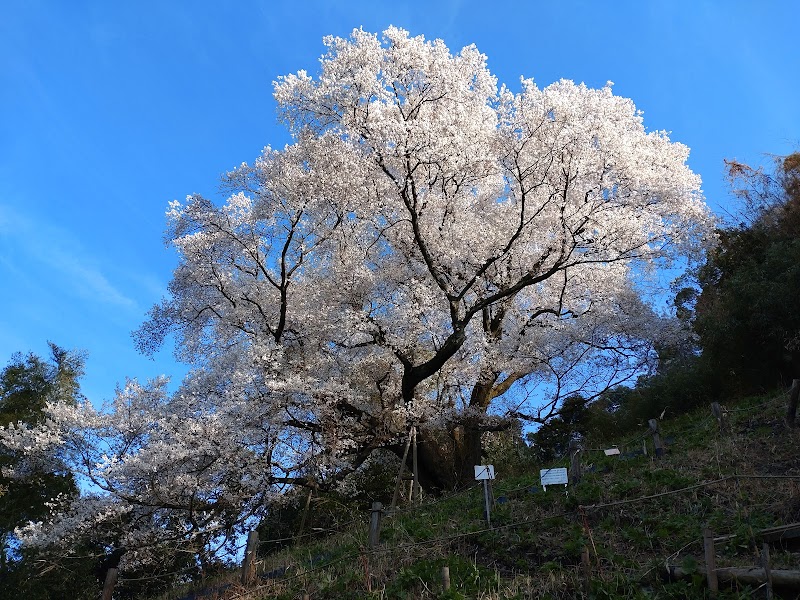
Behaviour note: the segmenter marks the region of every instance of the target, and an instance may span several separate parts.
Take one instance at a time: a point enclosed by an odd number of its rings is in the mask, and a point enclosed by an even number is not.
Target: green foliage
[[[684,489],[719,477],[719,472],[764,472],[758,462],[795,464],[796,444],[782,429],[764,428],[765,424],[780,423],[784,402],[775,396],[739,400],[731,414],[732,432],[719,436],[706,408],[663,421],[664,434],[677,436],[673,451],[657,461],[652,457],[606,457],[598,450],[587,450],[587,456],[598,468],[573,487],[530,491],[541,463],[530,461],[527,475],[493,481],[496,503],[492,509],[492,530],[487,530],[482,513],[482,490],[479,485],[441,498],[430,497],[383,519],[380,548],[372,554],[365,547],[367,510],[362,508],[360,522],[329,538],[303,542],[264,558],[263,573],[279,567],[288,568],[286,578],[274,580],[261,598],[298,598],[304,590],[316,599],[365,598],[532,598],[697,599],[709,597],[702,566],[702,529],[708,524],[717,535],[733,535],[729,541],[716,544],[719,566],[753,566],[757,530],[787,522],[782,510],[800,496],[795,481],[733,480]],[[698,571],[688,580],[667,582],[664,563]],[[797,554],[775,550],[771,557],[776,569],[793,568]],[[723,584],[719,599],[749,598],[752,590]],[[452,589],[444,593],[441,581],[441,566],[449,565]],[[640,445],[639,434],[614,440],[623,448]],[[590,556],[590,577],[587,582],[581,560],[585,548]],[[759,456],[758,448],[766,448],[766,455]]]
[[[795,300],[800,294],[800,154],[793,154],[778,162],[772,174],[734,162],[728,164],[731,178],[738,187],[735,192],[745,201],[745,222],[719,231],[719,243],[697,274],[701,290],[694,312],[694,326],[699,335],[703,361],[715,372],[721,390],[747,392],[773,388],[798,376],[800,364],[800,314],[795,309]]]
[[[422,592],[427,589],[432,592],[431,596],[440,600],[474,598],[480,595],[497,591],[499,582],[496,572],[458,556],[446,558],[417,560],[408,567],[401,569],[398,575],[386,589],[386,596],[390,598],[407,599],[419,598]],[[449,567],[452,585],[450,590],[444,591],[441,584],[441,573],[443,565]]]
[[[98,587],[95,577],[95,561],[88,559],[71,559],[58,564],[42,560],[40,553],[30,550],[19,550],[13,531],[28,522],[42,519],[48,513],[47,502],[60,494],[68,498],[77,496],[77,488],[71,474],[66,472],[39,470],[27,473],[24,478],[0,477],[0,578],[4,583],[0,588],[0,600],[15,598],[47,599],[93,597]],[[50,343],[51,356],[49,362],[31,353],[26,356],[15,354],[0,375],[0,427],[19,422],[35,425],[44,418],[46,403],[51,402],[76,403],[81,397],[79,379],[83,374],[84,358],[81,354],[65,350]],[[0,446],[0,469],[13,468],[20,464],[21,457],[15,452]]]
[[[559,415],[530,436],[541,460],[552,460],[564,454],[572,436],[597,444],[643,426],[649,418],[679,415],[715,400],[763,392],[786,386],[794,378],[800,377],[800,313],[795,308],[795,299],[800,297],[800,152],[778,161],[772,173],[733,162],[728,166],[735,193],[744,200],[741,223],[718,230],[718,243],[708,254],[704,266],[676,280],[674,303],[677,317],[697,333],[696,343],[658,349],[660,361],[658,371],[639,377],[634,388],[620,387],[607,391],[588,404],[577,397],[566,399]]]
[[[357,519],[370,507],[373,501],[379,501],[388,506],[392,498],[399,461],[395,456],[388,453],[376,452],[362,467],[348,477],[344,485],[346,492],[314,490],[311,494],[303,535],[309,536],[313,528],[321,534],[340,528],[345,524]],[[259,538],[263,541],[258,551],[262,555],[267,555],[295,543],[301,527],[309,495],[309,489],[299,488],[286,494],[281,504],[274,503],[269,512],[258,525]]]
[[[493,464],[496,468],[502,468],[504,476],[521,475],[527,472],[531,461],[536,460],[535,450],[527,444],[522,433],[522,426],[519,421],[515,421],[514,426],[504,431],[484,433],[482,439],[483,452],[486,464]]]
[[[537,461],[544,462],[549,462],[566,456],[570,442],[584,438],[590,426],[589,412],[586,399],[580,396],[572,396],[565,399],[557,415],[544,424],[536,431],[528,434],[527,438],[533,449]]]
[[[0,599],[7,600],[96,600],[100,587],[96,572],[97,562],[90,559],[73,559],[62,561],[58,564],[48,561],[38,553],[22,550],[16,559],[8,562],[0,572]]]

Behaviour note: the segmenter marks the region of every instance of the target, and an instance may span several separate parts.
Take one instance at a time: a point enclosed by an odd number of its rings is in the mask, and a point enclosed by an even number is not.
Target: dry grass
[[[472,489],[443,500],[432,501],[384,519],[380,549],[366,551],[367,520],[329,538],[294,546],[259,560],[259,585],[244,590],[234,583],[223,593],[224,600],[295,599],[307,593],[314,599],[375,598],[475,598],[494,599],[527,598],[703,598],[704,584],[671,583],[663,580],[664,563],[702,566],[701,531],[707,524],[719,535],[733,535],[729,542],[717,544],[718,566],[753,566],[756,560],[755,531],[777,524],[800,521],[800,480],[756,477],[792,475],[800,477],[800,462],[797,458],[798,432],[783,426],[783,397],[746,400],[729,413],[730,433],[722,435],[706,410],[661,423],[662,434],[675,440],[662,459],[586,456],[596,469],[566,495],[560,490],[530,493],[533,475],[495,482],[495,497],[505,499],[493,507],[491,532],[483,524],[480,489]],[[772,556],[774,568],[800,569],[800,553],[775,547]],[[441,566],[450,567],[452,589],[445,593],[441,580]],[[729,589],[722,597],[746,597],[747,592]],[[584,548],[588,549],[589,565],[581,565]],[[538,473],[539,465],[531,465],[531,473]]]

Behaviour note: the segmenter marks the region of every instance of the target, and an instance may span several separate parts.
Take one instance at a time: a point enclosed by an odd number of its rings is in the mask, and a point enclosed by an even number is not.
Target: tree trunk
[[[480,465],[482,456],[481,431],[475,427],[460,425],[448,431],[426,428],[420,428],[418,435],[418,465],[421,484],[425,488],[436,491],[447,491],[474,482],[474,465]]]
[[[423,426],[417,428],[418,464],[419,482],[423,489],[434,493],[449,491],[468,484],[474,481],[474,465],[481,464],[482,455],[481,432],[478,428],[459,425],[448,430]],[[399,444],[391,449],[402,461],[404,445]],[[410,474],[412,468],[410,452],[406,459],[406,468]]]
[[[470,484],[474,481],[474,466],[481,464],[483,456],[482,447],[482,433],[487,430],[500,431],[509,429],[514,421],[502,421],[489,427],[474,417],[446,430],[423,427],[418,427],[418,461],[420,481],[424,488],[434,491],[447,491]],[[471,409],[476,410],[485,415],[492,401],[504,393],[518,380],[523,377],[524,373],[513,373],[498,383],[499,373],[487,370],[479,378],[472,390],[469,404]]]

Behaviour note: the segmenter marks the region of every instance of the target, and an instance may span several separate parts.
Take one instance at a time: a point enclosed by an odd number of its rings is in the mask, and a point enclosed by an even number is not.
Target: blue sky
[[[430,38],[442,38],[453,52],[472,42],[488,56],[489,67],[501,81],[516,89],[521,74],[544,86],[563,77],[596,87],[613,80],[615,93],[632,98],[643,112],[647,129],[664,129],[691,148],[690,166],[703,177],[707,201],[718,212],[733,210],[723,178],[723,158],[763,163],[766,153],[784,154],[800,147],[800,48],[796,36],[800,3],[793,1],[569,1],[373,1],[303,2],[240,0],[233,2],[142,0],[136,2],[7,0],[0,8],[0,365],[6,365],[14,351],[47,353],[46,340],[89,352],[83,390],[96,404],[112,396],[115,385],[130,376],[145,379],[164,372],[180,378],[185,369],[173,362],[169,348],[150,361],[136,353],[130,335],[165,292],[176,257],[163,243],[166,203],[194,192],[217,198],[218,175],[245,161],[252,161],[265,145],[282,146],[289,138],[276,121],[271,81],[301,68],[316,73],[324,34],[346,35],[355,27],[378,32],[393,24]]]

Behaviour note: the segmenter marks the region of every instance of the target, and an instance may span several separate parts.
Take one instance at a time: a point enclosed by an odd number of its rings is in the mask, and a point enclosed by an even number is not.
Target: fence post
[[[763,542],[761,557],[762,566],[764,570],[766,578],[766,596],[767,600],[773,600],[773,582],[770,561],[769,543]]]
[[[590,555],[588,546],[584,545],[581,552],[581,562],[584,579],[584,589],[587,596],[588,597],[591,587],[591,566]]]
[[[372,549],[376,548],[379,544],[380,531],[382,511],[382,504],[379,502],[372,502],[369,536],[369,548]]]
[[[570,458],[569,477],[569,481],[571,485],[579,483],[581,479],[582,475],[581,467],[582,449],[577,441],[578,440],[570,440],[569,448]]]
[[[102,600],[112,600],[113,591],[117,580],[118,574],[118,568],[109,568],[106,574],[102,594]]]
[[[451,585],[450,576],[449,566],[442,566],[442,582],[444,591],[449,590]]]
[[[250,585],[255,577],[255,561],[258,545],[258,532],[255,530],[251,530],[248,534],[246,547],[242,565],[241,583],[244,586]]]
[[[728,428],[727,419],[727,415],[718,402],[711,403],[712,414],[716,419],[718,423],[720,433],[726,433]]]
[[[795,418],[798,405],[798,401],[800,398],[800,379],[793,379],[791,387],[789,391],[789,403],[787,408],[786,419],[787,424],[791,427],[795,427]]]
[[[650,430],[652,434],[653,438],[654,449],[654,453],[656,457],[660,457],[664,454],[664,450],[662,442],[660,436],[659,432],[658,419],[650,419],[648,422]]]
[[[707,527],[703,529],[703,538],[704,550],[707,574],[707,580],[710,592],[712,597],[716,597],[718,592],[718,582],[713,531]]]

